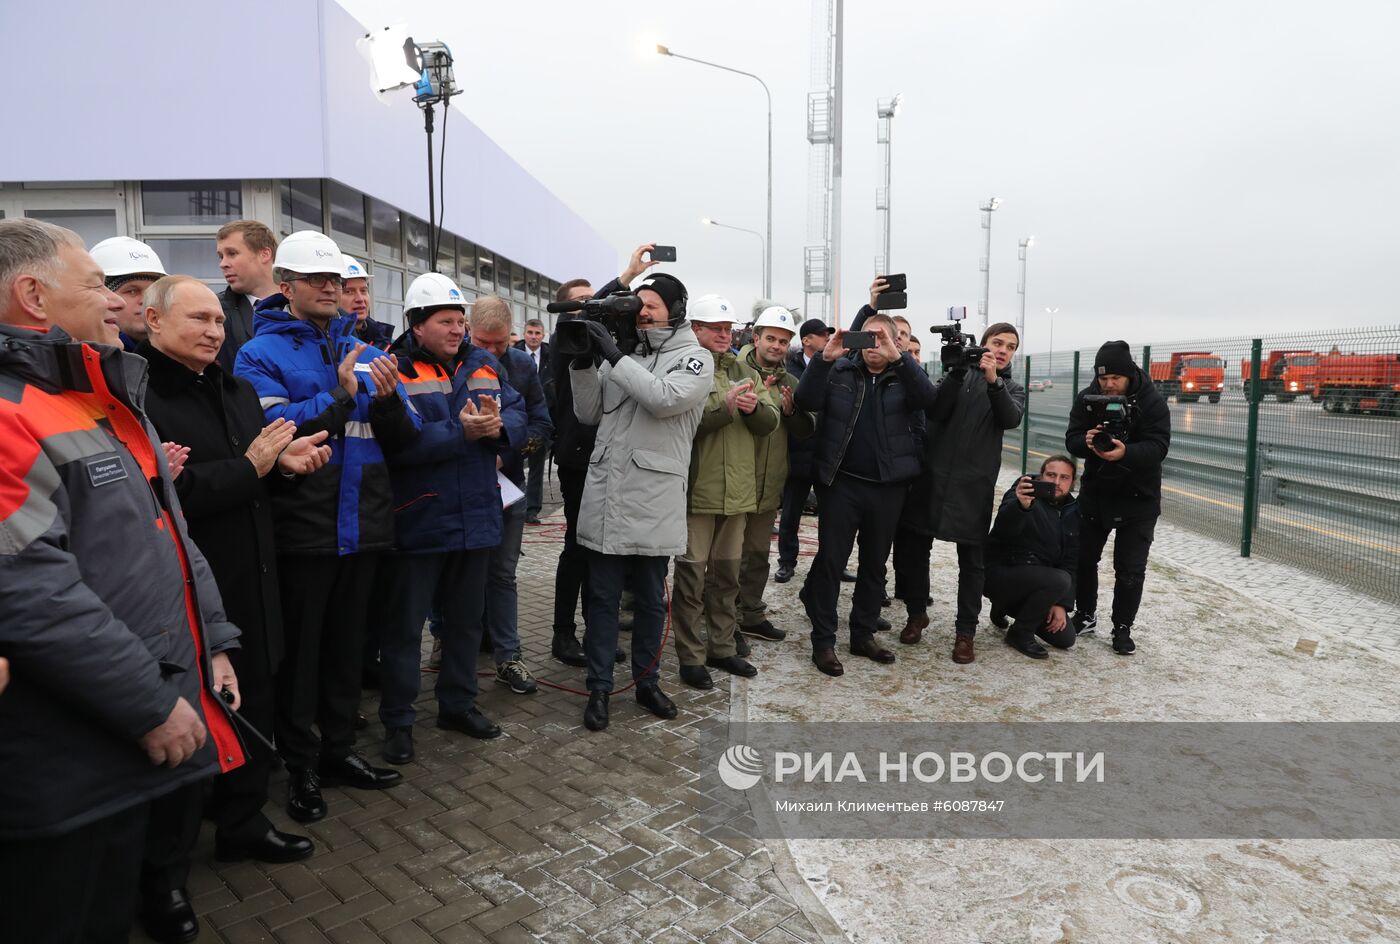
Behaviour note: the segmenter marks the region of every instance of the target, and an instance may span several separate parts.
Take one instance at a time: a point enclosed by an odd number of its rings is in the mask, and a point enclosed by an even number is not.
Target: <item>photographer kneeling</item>
[[[1068,625],[1067,613],[1073,608],[1080,522],[1078,505],[1071,492],[1077,472],[1072,458],[1054,455],[1043,462],[1039,477],[1022,476],[1004,496],[988,540],[986,595],[992,603],[991,622],[1007,630],[1006,613],[1013,617],[1005,642],[1031,658],[1047,659],[1048,651],[1035,640],[1037,635],[1057,648],[1068,649],[1074,645],[1075,633]]]
[[[1170,448],[1171,420],[1169,408],[1147,376],[1133,361],[1126,341],[1109,341],[1101,347],[1095,358],[1095,379],[1077,395],[1070,414],[1066,437],[1067,452],[1086,459],[1080,498],[1082,522],[1077,583],[1078,609],[1072,621],[1077,634],[1089,633],[1097,625],[1098,565],[1110,531],[1117,531],[1114,552],[1115,587],[1112,611],[1113,650],[1127,656],[1136,650],[1130,633],[1141,601],[1148,556],[1160,510],[1162,464]]]

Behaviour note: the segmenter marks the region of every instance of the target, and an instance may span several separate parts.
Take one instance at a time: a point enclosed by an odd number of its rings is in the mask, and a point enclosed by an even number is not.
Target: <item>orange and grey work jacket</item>
[[[142,409],[147,362],[117,348],[78,342],[56,328],[47,332],[0,325],[0,655],[9,660],[11,680],[0,701],[0,841],[62,834],[244,763],[244,749],[223,703],[210,686],[210,655],[237,646],[238,629],[225,621],[218,589],[202,554],[190,541],[163,450]],[[205,745],[174,770],[153,764],[138,742],[166,719],[181,697],[200,712],[209,730]]]

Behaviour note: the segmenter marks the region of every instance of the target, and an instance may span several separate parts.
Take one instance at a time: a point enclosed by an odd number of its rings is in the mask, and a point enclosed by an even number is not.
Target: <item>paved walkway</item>
[[[331,815],[308,828],[289,823],[276,799],[268,809],[281,828],[312,833],[319,851],[307,862],[277,866],[212,860],[212,828],[206,827],[189,887],[203,925],[200,941],[428,944],[432,942],[759,942],[773,944],[843,940],[840,932],[794,869],[785,849],[771,849],[730,829],[702,823],[699,814],[713,804],[690,786],[714,757],[697,758],[694,741],[706,729],[728,723],[729,687],[698,693],[678,683],[670,655],[663,663],[663,687],[682,709],[678,721],[662,723],[636,706],[630,693],[613,698],[611,729],[593,735],[581,726],[583,697],[544,686],[535,696],[518,696],[484,678],[480,707],[503,726],[504,737],[486,743],[436,729],[432,693],[423,696],[415,736],[418,760],[404,768],[405,783],[382,793],[327,789]],[[565,667],[548,657],[555,564],[562,536],[562,516],[550,506],[543,526],[528,528],[520,573],[520,615],[526,662],[546,681],[582,688],[583,670]],[[375,719],[376,700],[368,693],[362,708],[372,720],[359,745],[376,762],[383,732]]]

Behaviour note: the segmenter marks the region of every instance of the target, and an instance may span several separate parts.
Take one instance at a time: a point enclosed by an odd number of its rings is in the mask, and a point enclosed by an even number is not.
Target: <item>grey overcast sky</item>
[[[975,308],[981,292],[979,203],[994,194],[1004,201],[993,220],[991,316],[1016,320],[1017,239],[1034,234],[1027,284],[1028,351],[1045,350],[1044,308],[1058,305],[1054,347],[1095,345],[1110,335],[1141,341],[1400,323],[1395,295],[1400,236],[1400,4],[1390,0],[964,0],[930,3],[846,0],[842,306],[848,318],[865,296],[879,242],[873,195],[881,170],[875,140],[875,99],[905,94],[894,132],[892,269],[907,272],[916,333],[955,303]],[[801,305],[808,204],[806,114],[813,23],[809,0],[450,2],[443,0],[341,0],[368,27],[407,22],[415,39],[444,39],[457,56],[458,107],[623,252],[652,239],[679,246],[675,271],[695,295],[718,291],[746,309],[761,289],[759,241],[747,234],[700,226],[702,216],[760,231],[765,227],[764,98],[756,82],[641,50],[645,40],[763,76],[773,93],[775,197],[774,293],[784,304]]]

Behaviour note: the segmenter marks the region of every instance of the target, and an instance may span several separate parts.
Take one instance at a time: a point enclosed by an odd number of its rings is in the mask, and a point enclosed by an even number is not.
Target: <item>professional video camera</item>
[[[1082,398],[1087,410],[1096,423],[1097,429],[1092,441],[1093,448],[1105,452],[1113,448],[1113,439],[1125,443],[1128,429],[1132,421],[1134,405],[1127,397],[1090,394],[1086,394]]]
[[[636,325],[636,317],[642,306],[641,300],[635,295],[624,292],[597,298],[591,298],[579,301],[550,303],[546,310],[551,313],[578,313],[574,319],[559,321],[555,328],[554,356],[575,357],[593,353],[594,346],[586,325],[586,321],[595,321],[603,325],[623,352],[634,350],[639,340]]]
[[[977,345],[974,335],[962,333],[962,323],[966,317],[966,306],[957,306],[948,308],[949,324],[930,326],[930,331],[941,335],[942,341],[940,360],[945,371],[961,367],[974,367],[980,363],[982,357],[989,349]]]

